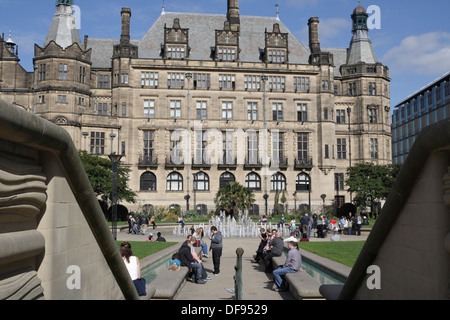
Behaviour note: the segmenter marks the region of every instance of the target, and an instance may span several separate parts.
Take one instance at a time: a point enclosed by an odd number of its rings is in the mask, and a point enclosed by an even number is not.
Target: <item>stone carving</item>
[[[0,242],[2,246],[0,250],[0,299],[44,299],[43,290],[40,279],[36,276],[45,248],[45,240],[41,233],[36,230],[39,220],[45,211],[47,196],[46,177],[38,163],[38,153],[34,150],[29,149],[0,140]]]

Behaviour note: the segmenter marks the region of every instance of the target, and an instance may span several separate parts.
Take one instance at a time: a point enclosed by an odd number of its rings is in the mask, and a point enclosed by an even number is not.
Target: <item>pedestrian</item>
[[[353,222],[351,218],[351,215],[348,219],[347,217],[348,225],[348,235],[352,235],[352,228]]]
[[[289,251],[287,255],[286,261],[283,266],[281,266],[277,269],[273,271],[273,280],[268,282],[275,282],[278,287],[272,290],[279,292],[286,291],[286,287],[283,283],[281,276],[282,276],[288,273],[294,273],[299,271],[303,271],[301,268],[302,260],[301,255],[298,249],[298,243],[295,241],[290,241],[288,244]]]
[[[128,232],[129,234],[132,233],[133,224],[132,221],[132,215],[129,215],[127,220],[128,224]]]
[[[284,244],[283,239],[281,236],[281,232],[277,231],[275,235],[275,237],[272,241],[270,247],[270,252],[264,257],[265,267],[265,272],[268,273],[268,272],[272,272],[273,267],[272,266],[272,258],[275,257],[281,256],[283,254]]]
[[[131,248],[131,244],[127,242],[123,242],[120,247],[120,252],[126,267],[131,278],[135,286],[139,296],[146,296],[145,279],[141,275],[141,271],[140,262],[139,258],[133,255]]]
[[[210,250],[211,248],[214,268],[214,270],[213,274],[217,276],[219,275],[220,271],[220,260],[222,253],[223,244],[222,243],[222,235],[220,231],[218,231],[216,227],[212,225],[211,230],[212,236],[208,237],[211,241]]]
[[[361,227],[362,221],[361,217],[359,213],[357,213],[356,218],[356,232],[359,237],[361,234]]]
[[[302,236],[302,238],[306,238],[308,237],[308,233],[309,225],[310,220],[307,213],[305,213],[305,214],[300,220]]]

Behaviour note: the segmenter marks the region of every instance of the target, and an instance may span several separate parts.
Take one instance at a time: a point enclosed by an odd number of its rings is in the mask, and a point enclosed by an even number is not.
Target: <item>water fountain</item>
[[[191,226],[194,225],[195,230],[202,226],[206,237],[210,236],[211,232],[210,230],[212,226],[216,226],[224,238],[233,237],[238,237],[242,238],[247,237],[259,237],[260,232],[260,228],[264,228],[266,230],[276,229],[282,233],[282,237],[289,237],[290,234],[288,226],[279,227],[278,223],[266,222],[253,222],[247,215],[243,215],[240,211],[238,216],[238,220],[230,216],[226,216],[224,211],[221,211],[220,215],[215,217],[206,223],[191,224],[188,221],[182,229],[181,225],[173,229],[174,236],[180,236],[187,237],[190,233]]]

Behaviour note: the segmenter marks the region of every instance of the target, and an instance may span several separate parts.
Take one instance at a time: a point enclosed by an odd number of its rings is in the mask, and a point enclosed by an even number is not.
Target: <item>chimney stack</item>
[[[312,54],[320,52],[319,31],[319,21],[318,17],[311,17],[308,22],[309,30],[309,42],[310,50]]]
[[[123,44],[129,44],[130,42],[130,27],[131,9],[129,8],[122,8],[121,14],[122,18],[122,30],[120,43]]]
[[[240,21],[239,4],[239,0],[228,0],[227,11],[227,20],[229,23],[232,31],[240,31]]]

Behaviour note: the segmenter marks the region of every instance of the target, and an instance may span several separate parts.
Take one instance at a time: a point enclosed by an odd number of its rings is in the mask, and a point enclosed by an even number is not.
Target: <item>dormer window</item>
[[[164,59],[174,59],[181,60],[189,58],[189,53],[190,49],[188,45],[189,33],[189,29],[182,29],[180,26],[179,20],[177,17],[174,21],[172,28],[167,28],[165,24],[164,31],[165,35],[164,40],[164,45],[162,46],[163,54]]]
[[[265,31],[265,50],[264,59],[266,63],[288,63],[288,33],[281,33],[280,28],[278,23],[273,24],[273,31],[269,32]]]
[[[214,59],[220,61],[239,61],[239,31],[231,31],[230,25],[227,20],[224,25],[224,30],[216,30],[216,36],[215,34],[216,44],[214,50],[215,50]]]

